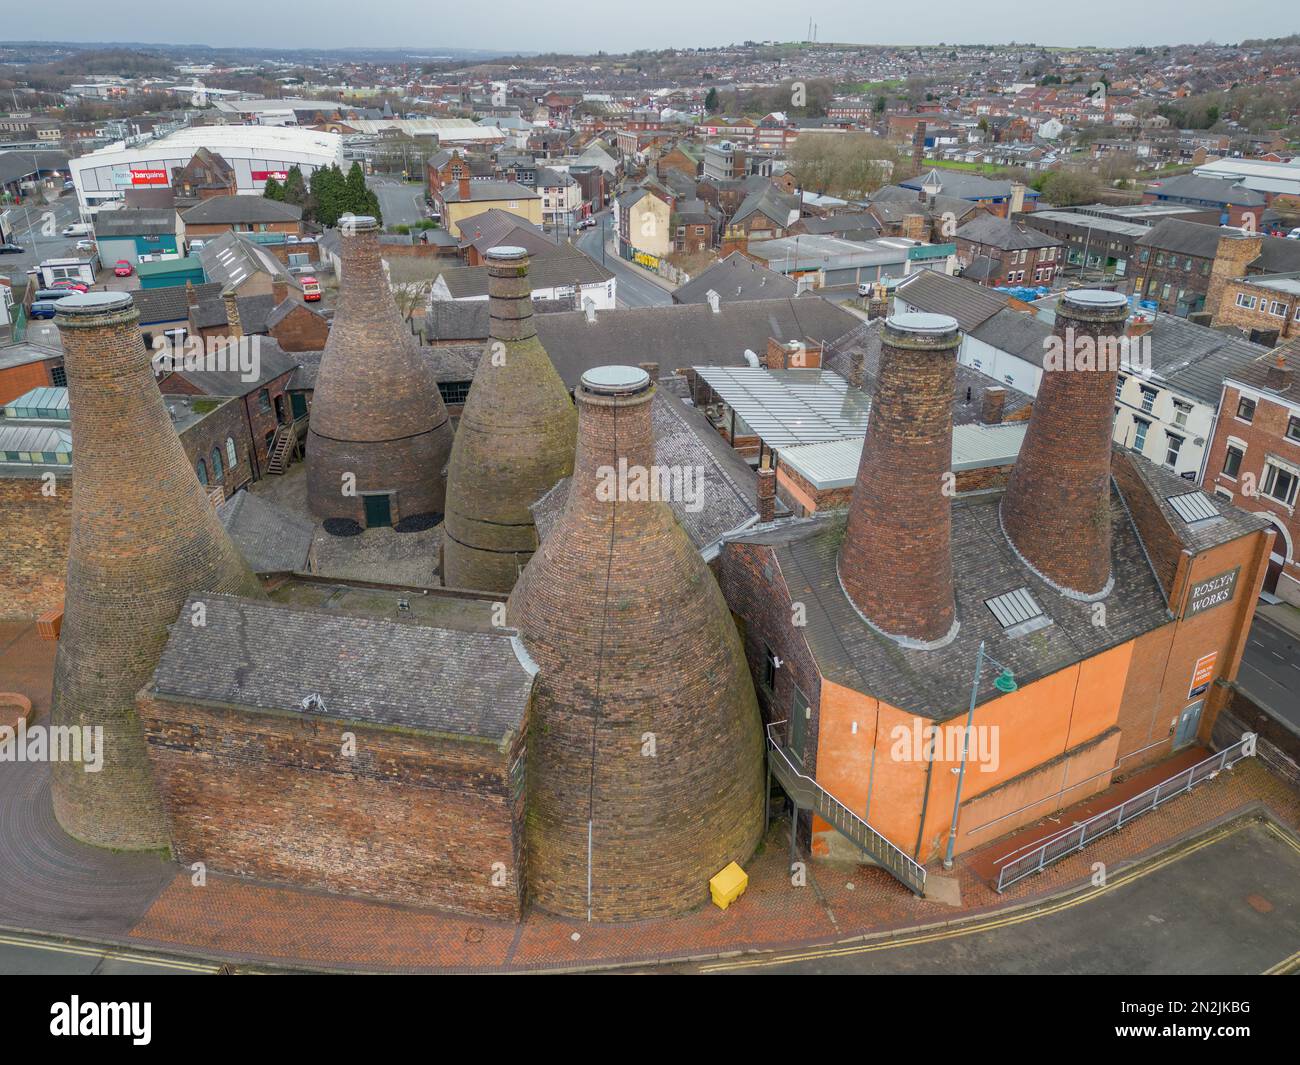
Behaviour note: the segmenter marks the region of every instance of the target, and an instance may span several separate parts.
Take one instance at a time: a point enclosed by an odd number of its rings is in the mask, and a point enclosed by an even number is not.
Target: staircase
[[[768,766],[797,809],[813,811],[876,863],[918,895],[924,895],[926,870],[902,852],[861,818],[799,769],[774,736],[773,728],[786,722],[774,722],[766,727],[769,750]]]
[[[276,430],[269,451],[267,473],[277,475],[283,474],[291,463],[297,440],[297,431],[294,423],[279,424]]]

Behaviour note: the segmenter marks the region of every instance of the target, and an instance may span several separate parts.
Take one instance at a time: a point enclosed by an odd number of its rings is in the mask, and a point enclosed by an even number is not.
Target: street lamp
[[[980,642],[972,683],[968,715],[962,739],[962,753],[958,771],[958,779],[950,829],[943,865],[944,870],[952,869],[959,810],[967,759],[969,740],[982,672],[986,662],[1001,670],[993,685],[1000,693],[1010,693],[1016,691],[1018,686],[1010,669],[986,653],[984,641]]]

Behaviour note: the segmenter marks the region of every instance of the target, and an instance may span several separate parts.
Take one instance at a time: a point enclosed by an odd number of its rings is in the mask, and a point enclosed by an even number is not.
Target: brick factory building
[[[444,583],[451,587],[509,592],[538,543],[531,505],[572,469],[577,414],[562,382],[537,336],[528,272],[528,254],[522,249],[505,245],[488,252],[490,335],[487,352],[479,361],[457,429],[448,468],[446,513],[442,554]]]
[[[566,915],[607,921],[680,913],[708,900],[708,879],[730,862],[747,862],[763,834],[763,744],[754,693],[737,634],[715,580],[665,499],[607,487],[614,470],[653,471],[657,468],[651,403],[656,388],[647,372],[614,365],[587,372],[576,394],[580,412],[577,454],[566,503],[510,596],[508,615],[541,670],[533,706],[530,757],[529,874],[533,895],[542,908]]]
[[[166,845],[167,834],[155,784],[146,760],[143,733],[134,708],[134,695],[147,680],[185,598],[196,590],[259,596],[260,586],[221,526],[176,435],[154,380],[149,356],[140,337],[130,295],[123,293],[90,293],[61,300],[56,321],[62,335],[72,420],[72,446],[78,455],[63,619],[54,675],[52,721],[55,726],[102,726],[106,757],[101,771],[88,773],[77,762],[59,761],[53,767],[52,795],[56,818],[69,833],[82,841],[123,849],[147,849]]]
[[[1047,371],[1006,488],[966,492],[952,480],[952,389],[959,333],[956,321],[931,314],[907,314],[886,325],[871,417],[849,509],[758,527],[728,539],[721,554],[721,586],[740,623],[763,714],[780,755],[862,818],[899,860],[924,864],[943,856],[950,842],[957,852],[986,843],[1106,788],[1115,777],[1207,736],[1227,691],[1215,681],[1234,678],[1274,536],[1264,520],[1191,488],[1185,481],[1110,444],[1115,369]],[[1123,330],[1125,301],[1111,293],[1076,292],[1063,297],[1055,328],[1088,338]],[[801,829],[817,854],[860,858],[860,852],[825,821],[803,809]],[[967,771],[958,803],[961,746],[947,742],[969,713],[977,734],[991,738],[992,753]],[[996,686],[988,657],[1015,676]]]
[[[355,217],[340,239],[346,279],[315,383],[308,440],[308,495],[311,512],[321,519],[344,519],[363,527],[395,525],[405,520],[443,512],[446,494],[445,473],[453,432],[428,361],[418,351],[405,327],[382,274],[377,222],[371,217]]]

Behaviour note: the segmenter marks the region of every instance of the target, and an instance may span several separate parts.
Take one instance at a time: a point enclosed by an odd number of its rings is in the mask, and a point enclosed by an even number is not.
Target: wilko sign
[[[130,169],[131,184],[137,186],[141,185],[150,186],[164,186],[168,184],[167,170],[160,168],[154,169]]]
[[[1191,681],[1188,698],[1194,698],[1204,694],[1208,690],[1213,679],[1215,665],[1217,658],[1217,652],[1213,652],[1199,658],[1195,664]]]
[[[287,172],[279,170],[255,170],[251,172],[253,181],[266,181],[273,178],[277,181],[282,182],[287,180]]]
[[[1190,590],[1183,614],[1183,619],[1187,620],[1204,611],[1232,600],[1240,570],[1239,566],[1232,570],[1194,584]]]

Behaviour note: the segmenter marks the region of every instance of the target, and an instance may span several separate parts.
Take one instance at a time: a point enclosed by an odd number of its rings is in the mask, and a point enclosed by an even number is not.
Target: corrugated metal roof
[[[870,402],[865,393],[849,387],[844,378],[831,371],[818,369],[768,370],[763,368],[697,367],[693,369],[743,421],[746,427],[770,446],[777,448],[835,440],[864,434]]]
[[[817,489],[824,490],[851,486],[855,482],[865,436],[858,436],[835,441],[802,446],[779,448],[779,463],[793,467],[797,473]],[[953,426],[953,472],[1012,463],[1018,454],[1028,427],[1028,421],[1005,425],[991,426],[975,424]]]

